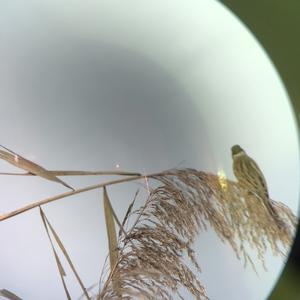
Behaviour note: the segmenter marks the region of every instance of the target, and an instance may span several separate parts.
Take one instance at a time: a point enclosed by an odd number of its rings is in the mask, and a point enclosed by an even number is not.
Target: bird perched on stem
[[[263,204],[270,214],[274,219],[277,224],[281,224],[280,219],[277,213],[271,204],[269,199],[269,195],[266,181],[264,177],[263,173],[255,161],[250,157],[246,153],[239,145],[234,145],[231,149],[233,161],[233,170],[234,174],[238,181],[240,187],[262,200]]]

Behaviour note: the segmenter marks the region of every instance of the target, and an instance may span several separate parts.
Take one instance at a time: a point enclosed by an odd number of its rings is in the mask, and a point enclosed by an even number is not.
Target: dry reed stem
[[[50,173],[54,176],[85,176],[106,175],[110,175],[129,176],[140,176],[141,174],[136,172],[122,171],[91,171],[71,170],[48,170],[48,173]],[[36,176],[36,174],[28,173],[24,173],[4,172],[0,172],[0,175],[19,176]]]
[[[92,185],[73,191],[67,192],[51,197],[44,199],[31,203],[13,211],[6,213],[0,215],[0,222],[17,215],[45,204],[58,200],[77,194],[97,189],[102,188],[105,186],[109,186],[136,180],[142,179],[146,176],[140,175],[136,176],[134,176],[126,177],[121,179],[113,180],[98,184]],[[156,173],[148,176],[148,177],[153,176],[158,176],[162,173]]]

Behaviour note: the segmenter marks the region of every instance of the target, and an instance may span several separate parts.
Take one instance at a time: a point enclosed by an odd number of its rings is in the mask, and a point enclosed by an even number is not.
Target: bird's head
[[[232,156],[246,152],[238,145],[235,145],[231,147]]]

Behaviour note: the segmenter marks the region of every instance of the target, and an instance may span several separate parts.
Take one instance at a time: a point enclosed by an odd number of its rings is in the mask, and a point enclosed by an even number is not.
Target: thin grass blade
[[[75,268],[73,263],[67,251],[58,235],[50,223],[43,211],[42,211],[44,218],[44,219],[52,234],[57,244],[61,250],[70,266],[73,272],[87,299],[90,299],[89,294],[88,296],[87,290],[84,285],[78,273]]]
[[[45,229],[49,240],[51,245],[52,249],[56,262],[59,272],[66,295],[68,300],[71,300],[71,297],[66,285],[64,278],[66,275],[60,260],[55,249],[53,242],[51,238],[49,230],[47,224],[45,215],[40,206],[40,213]]]

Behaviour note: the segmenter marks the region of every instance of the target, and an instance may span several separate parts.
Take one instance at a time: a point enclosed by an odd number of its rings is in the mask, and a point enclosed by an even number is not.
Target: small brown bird
[[[277,213],[270,203],[268,190],[266,181],[264,177],[263,173],[255,161],[250,157],[246,153],[239,145],[234,145],[231,149],[233,161],[233,170],[234,174],[237,179],[240,186],[254,196],[258,197],[262,200],[265,207],[277,223],[280,219]]]
[[[9,149],[1,145],[0,146],[3,148],[7,150],[8,151],[0,150],[0,159],[2,159],[13,165],[22,169],[28,171],[28,173],[36,175],[51,181],[57,182],[74,191],[74,188],[73,188],[47,170],[35,163],[23,157]]]

